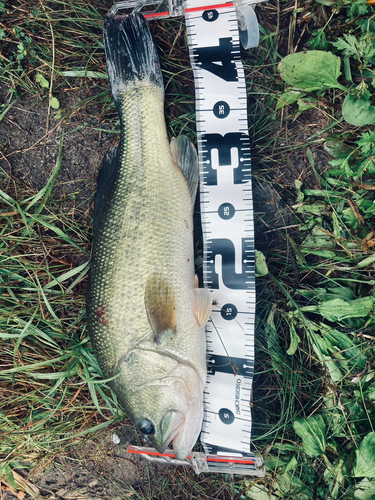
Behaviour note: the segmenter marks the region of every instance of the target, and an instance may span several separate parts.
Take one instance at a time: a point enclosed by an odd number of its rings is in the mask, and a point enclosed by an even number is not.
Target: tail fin
[[[117,106],[118,94],[119,90],[130,80],[147,80],[164,89],[163,82],[159,59],[154,43],[145,18],[139,13],[134,13],[123,17],[111,15],[107,15],[104,20],[103,29],[103,37],[109,78],[114,100]]]

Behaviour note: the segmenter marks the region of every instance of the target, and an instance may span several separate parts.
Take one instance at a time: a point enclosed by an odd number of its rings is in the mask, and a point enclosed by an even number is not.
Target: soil
[[[109,499],[113,500],[125,498],[124,493],[129,497],[138,493],[143,497],[145,488],[157,473],[162,474],[167,472],[168,468],[148,463],[138,455],[126,451],[129,444],[141,444],[137,439],[135,432],[132,426],[121,425],[116,428],[108,431],[95,438],[79,444],[77,451],[66,456],[60,456],[48,465],[44,465],[39,471],[37,467],[30,472],[26,469],[14,469],[18,474],[37,487],[33,494],[39,490],[39,500],[102,500]],[[0,485],[0,500],[14,500],[22,498],[28,499],[34,497],[28,494],[24,497],[20,494],[12,493],[10,487],[2,490]],[[119,443],[114,443],[114,436]]]
[[[67,199],[71,205],[83,205],[87,209],[95,189],[95,182],[105,151],[109,149],[115,140],[115,135],[108,129],[108,133],[101,131],[107,127],[101,123],[101,109],[97,106],[79,107],[80,102],[93,96],[99,89],[82,87],[72,92],[63,92],[56,94],[62,109],[71,115],[59,129],[59,121],[54,118],[55,112],[51,113],[47,129],[48,97],[39,95],[32,96],[28,94],[20,97],[10,109],[0,124],[0,167],[35,191],[44,187],[50,177],[58,158],[60,141],[63,135],[63,145],[61,165],[53,195],[59,199]],[[8,89],[0,83],[0,104],[8,101]],[[94,130],[100,126],[101,130]]]

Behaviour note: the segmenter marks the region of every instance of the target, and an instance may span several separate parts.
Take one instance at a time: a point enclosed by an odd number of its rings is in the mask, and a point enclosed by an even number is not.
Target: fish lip
[[[184,421],[167,437],[159,448],[158,450],[160,453],[164,453],[168,447],[169,445],[175,438],[183,426],[185,422],[186,421]]]

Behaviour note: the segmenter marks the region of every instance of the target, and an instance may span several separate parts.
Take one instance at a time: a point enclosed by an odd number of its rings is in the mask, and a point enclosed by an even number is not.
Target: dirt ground
[[[95,189],[95,182],[105,151],[111,147],[115,137],[113,133],[94,130],[98,127],[105,129],[107,125],[100,123],[100,109],[96,106],[87,106],[74,113],[74,107],[84,100],[92,96],[99,89],[82,87],[72,92],[62,92],[57,95],[62,109],[71,111],[71,116],[59,130],[59,122],[54,117],[55,111],[50,118],[47,132],[48,97],[23,95],[16,101],[0,124],[0,167],[9,172],[16,178],[36,191],[40,190],[47,182],[57,161],[61,134],[64,142],[61,167],[54,192],[54,198],[67,200],[74,205],[87,209]],[[8,97],[8,89],[0,83],[0,103],[6,102]]]
[[[9,488],[0,486],[0,500],[16,500],[33,498],[49,500],[100,500],[109,499],[113,500],[125,498],[123,493],[130,497],[138,493],[143,499],[148,497],[147,488],[154,480],[156,474],[160,475],[171,472],[168,468],[148,463],[139,456],[126,451],[129,444],[140,444],[135,434],[133,427],[128,425],[120,425],[115,429],[109,430],[97,437],[80,444],[77,451],[66,456],[59,456],[48,464],[44,464],[40,469],[36,468],[30,473],[27,469],[16,469],[17,473],[37,487],[34,491],[34,496],[27,493],[25,497],[20,490],[17,495],[12,493]],[[119,443],[114,445],[114,436]]]

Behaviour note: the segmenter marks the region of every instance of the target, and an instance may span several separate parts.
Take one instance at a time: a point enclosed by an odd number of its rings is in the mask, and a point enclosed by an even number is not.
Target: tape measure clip
[[[129,445],[127,451],[130,453],[138,454],[148,461],[165,465],[184,466],[192,467],[196,474],[205,473],[224,473],[244,475],[250,475],[260,477],[265,477],[265,469],[261,458],[251,454],[244,456],[237,453],[234,455],[206,455],[201,452],[193,452],[184,460],[178,460],[175,456],[172,450],[167,450],[162,454],[153,448]]]

